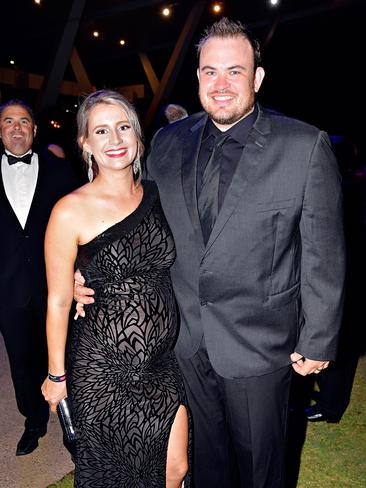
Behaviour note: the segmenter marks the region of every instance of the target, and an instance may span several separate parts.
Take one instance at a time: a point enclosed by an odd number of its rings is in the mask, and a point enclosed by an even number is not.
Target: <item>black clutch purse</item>
[[[73,426],[69,402],[67,397],[59,402],[56,409],[57,413],[63,433],[63,441],[64,445],[69,452],[74,458],[76,451],[76,447],[75,430]]]

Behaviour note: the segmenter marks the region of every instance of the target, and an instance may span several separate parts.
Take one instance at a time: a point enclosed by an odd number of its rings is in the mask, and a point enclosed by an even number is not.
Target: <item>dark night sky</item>
[[[277,16],[279,21],[270,41],[264,50],[263,61],[266,75],[259,97],[262,104],[314,124],[334,134],[350,135],[364,150],[364,124],[360,115],[365,112],[365,95],[366,79],[363,66],[365,57],[363,36],[366,8],[366,0],[282,0],[280,9],[269,8],[268,0],[228,0],[224,2],[226,15],[250,25],[259,39],[264,42]],[[84,14],[75,43],[92,83],[99,88],[144,83],[146,99],[136,104],[142,116],[151,100],[151,92],[137,54],[139,48],[147,53],[158,76],[162,75],[183,24],[194,2],[190,0],[174,1],[174,18],[169,21],[161,19],[158,4],[126,13],[109,16],[95,14],[124,4],[123,0],[87,0]],[[14,57],[17,69],[45,75],[51,63],[73,0],[43,0],[43,7],[36,7],[32,0],[13,0],[2,15],[0,67],[9,68],[9,60]],[[191,113],[200,109],[197,97],[196,62],[194,47],[203,28],[215,19],[207,7],[183,64],[169,101],[183,104]],[[0,90],[2,101],[14,96],[22,97],[34,105],[38,93],[4,85],[0,79]],[[60,132],[59,137],[65,136],[71,141],[74,114],[70,113],[65,124],[69,131]],[[75,100],[59,97],[57,109],[63,112],[66,106],[72,107]],[[89,34],[95,27],[101,30],[102,38],[96,42]],[[123,50],[117,46],[117,40],[121,35],[128,40],[128,47]],[[73,79],[72,69],[67,67],[65,78]]]

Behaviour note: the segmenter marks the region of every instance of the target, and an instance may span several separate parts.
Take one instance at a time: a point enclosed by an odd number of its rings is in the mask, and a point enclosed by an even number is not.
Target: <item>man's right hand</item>
[[[76,320],[80,316],[85,317],[84,305],[94,303],[94,298],[91,296],[94,295],[94,290],[90,288],[84,286],[85,281],[78,268],[74,274],[74,298],[77,303],[76,308],[76,314],[74,318]]]

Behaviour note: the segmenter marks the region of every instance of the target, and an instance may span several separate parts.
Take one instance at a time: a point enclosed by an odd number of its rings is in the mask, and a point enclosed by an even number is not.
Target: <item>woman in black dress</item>
[[[47,325],[50,373],[42,387],[44,395],[53,410],[61,399],[69,395],[77,437],[75,488],[168,488],[189,487],[188,451],[189,423],[183,381],[172,349],[177,331],[177,314],[169,270],[175,258],[174,242],[161,208],[156,187],[152,182],[140,183],[142,149],[141,130],[134,109],[120,94],[110,91],[100,91],[88,96],[81,106],[78,115],[78,141],[89,164],[89,174],[91,182],[59,201],[52,212],[46,235],[46,260],[49,291]],[[72,330],[67,376],[65,372],[65,350],[69,312],[72,301],[75,263],[80,269],[88,285],[95,290],[95,301],[75,323]]]

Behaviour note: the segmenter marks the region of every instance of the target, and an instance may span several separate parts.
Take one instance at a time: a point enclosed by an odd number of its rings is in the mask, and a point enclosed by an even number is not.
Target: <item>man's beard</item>
[[[244,117],[250,110],[248,111],[236,111],[234,112],[221,115],[215,115],[215,114],[211,112],[207,112],[210,118],[215,122],[221,125],[232,125],[234,124]]]
[[[255,98],[253,95],[247,102],[244,106],[240,107],[235,107],[229,112],[220,113],[220,110],[214,112],[210,109],[208,105],[205,106],[201,101],[202,106],[211,119],[215,122],[220,125],[232,125],[234,124],[252,112],[255,102]]]

